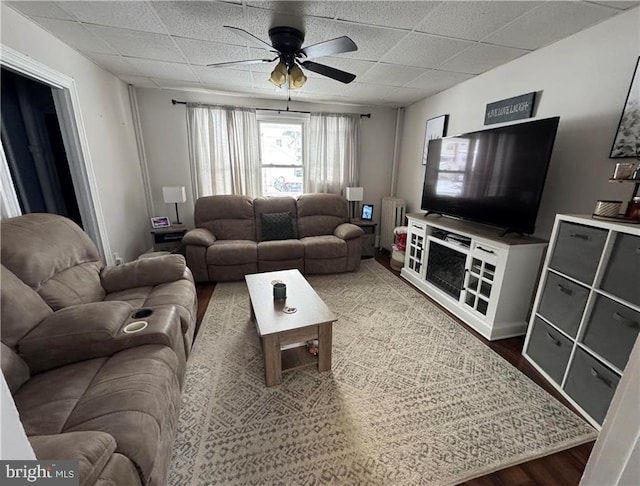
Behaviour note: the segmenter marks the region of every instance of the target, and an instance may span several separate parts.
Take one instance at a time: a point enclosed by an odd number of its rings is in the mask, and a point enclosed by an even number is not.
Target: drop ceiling
[[[356,52],[314,60],[356,74],[356,80],[346,85],[314,73],[305,72],[309,79],[302,89],[289,92],[292,100],[373,105],[394,107],[406,106],[594,25],[637,5],[638,1],[274,1],[267,2],[74,1],[65,2],[13,1],[7,3],[64,42],[127,83],[147,88],[201,90],[251,97],[286,99],[287,91],[278,91],[266,80],[276,63],[211,69],[207,64],[274,56],[222,26],[229,25],[244,29],[267,42],[269,27],[286,25],[305,31],[305,46],[345,35],[354,40],[358,47]]]

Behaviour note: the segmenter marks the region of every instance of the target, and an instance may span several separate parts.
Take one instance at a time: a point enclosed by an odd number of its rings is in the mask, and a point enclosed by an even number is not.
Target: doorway
[[[58,214],[70,218],[83,228],[83,224],[78,203],[52,92],[54,88],[6,69],[2,67],[0,80],[2,109],[1,118],[1,138],[7,160],[8,166],[22,213],[33,213],[37,212]]]

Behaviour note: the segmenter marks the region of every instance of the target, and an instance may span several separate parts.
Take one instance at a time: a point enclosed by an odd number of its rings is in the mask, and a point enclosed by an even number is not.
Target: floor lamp
[[[184,186],[162,186],[163,195],[164,203],[174,203],[176,212],[176,224],[182,224],[179,217],[178,208],[178,203],[184,203],[186,200],[186,194]]]
[[[349,202],[350,205],[351,219],[357,219],[357,212],[358,202],[363,200],[363,187],[346,187],[346,198]]]

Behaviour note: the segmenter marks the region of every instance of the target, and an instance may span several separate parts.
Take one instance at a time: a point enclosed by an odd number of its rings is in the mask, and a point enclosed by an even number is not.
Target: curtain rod
[[[313,112],[305,111],[292,110],[286,109],[287,110],[268,108],[256,108],[256,110],[265,111],[271,111],[281,113],[295,113],[310,114]],[[179,104],[184,105],[188,105],[188,102],[172,99],[171,101],[173,105]],[[367,113],[365,114],[360,114],[360,118],[371,118],[371,113]],[[210,105],[199,103],[194,103],[203,106],[224,106],[222,105]]]

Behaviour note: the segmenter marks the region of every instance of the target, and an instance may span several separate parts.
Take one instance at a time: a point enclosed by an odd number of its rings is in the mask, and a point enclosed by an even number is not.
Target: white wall
[[[149,246],[148,235],[149,222],[145,203],[127,88],[125,84],[9,7],[3,2],[1,6],[1,40],[2,44],[34,59],[63,74],[74,78],[78,91],[81,113],[85,127],[107,233],[112,252],[118,252],[126,259],[133,259]]]
[[[407,200],[409,211],[420,211],[424,167],[421,162],[426,120],[442,114],[449,114],[449,135],[484,129],[484,111],[487,103],[534,91],[542,93],[536,101],[537,109],[536,118],[560,116],[560,123],[536,227],[536,235],[549,237],[555,213],[591,214],[597,199],[630,200],[632,185],[608,183],[616,161],[608,157],[640,49],[640,9],[636,8],[550,46],[532,53],[408,107],[405,116],[398,179],[398,196]]]
[[[183,185],[187,187],[188,201],[178,206],[181,218],[188,226],[193,226],[193,202],[189,169],[185,105],[172,105],[171,99],[217,104],[283,109],[287,106],[284,93],[282,101],[206,94],[201,92],[137,88],[136,92],[140,114],[143,138],[148,163],[152,194],[156,215],[174,217],[175,210],[174,205],[164,204],[162,197],[162,185]],[[374,220],[379,222],[382,197],[389,195],[392,165],[395,124],[395,110],[362,106],[329,105],[291,102],[290,110],[361,113],[371,113],[371,118],[362,118],[360,183],[364,188],[365,203],[374,203]]]

